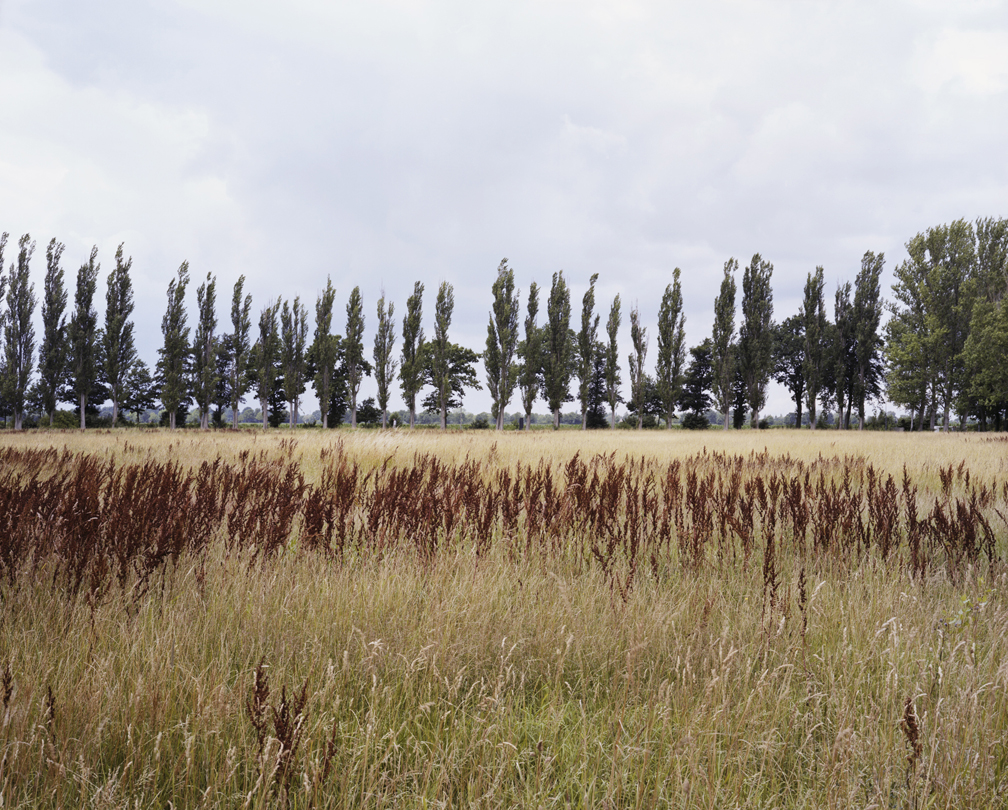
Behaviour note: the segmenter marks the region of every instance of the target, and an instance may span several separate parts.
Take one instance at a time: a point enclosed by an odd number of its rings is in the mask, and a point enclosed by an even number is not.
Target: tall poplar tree
[[[404,400],[409,411],[409,425],[411,429],[415,427],[416,399],[424,384],[426,363],[425,354],[426,347],[422,323],[422,300],[424,285],[417,280],[413,293],[407,300],[407,310],[403,320],[402,334],[403,340],[400,374],[401,388]]]
[[[242,274],[235,284],[233,290],[231,313],[232,330],[228,343],[231,355],[228,366],[229,372],[228,391],[232,413],[232,427],[237,429],[238,419],[238,408],[249,388],[248,372],[251,348],[251,327],[250,312],[252,299],[250,293],[242,297],[245,278]]]
[[[641,327],[638,308],[635,304],[630,313],[632,351],[629,356],[629,368],[633,400],[636,406],[637,414],[637,430],[642,429],[644,408],[646,375],[643,368],[646,357],[647,347],[647,339],[646,328]]]
[[[189,266],[187,261],[183,261],[178,271],[177,278],[170,281],[167,292],[168,303],[162,322],[163,346],[159,352],[158,370],[161,403],[168,413],[170,429],[176,429],[176,416],[181,405],[188,400],[190,390],[189,381],[190,330],[188,326],[184,300],[186,289],[189,282]]]
[[[598,277],[598,272],[590,277],[589,289],[584,293],[581,321],[581,327],[578,338],[577,374],[579,382],[579,398],[582,414],[582,430],[587,430],[587,417],[590,404],[590,390],[595,362],[594,355],[598,341],[597,334],[601,316],[594,313],[595,303],[595,287]]]
[[[291,428],[297,427],[300,399],[306,388],[307,312],[298,295],[291,306],[284,301],[281,317],[281,366],[284,393],[288,406],[288,421]]]
[[[22,427],[26,393],[34,364],[35,334],[32,317],[37,302],[34,292],[34,284],[30,283],[30,262],[35,249],[35,244],[27,233],[19,239],[19,251],[16,264],[12,264],[7,289],[7,310],[4,323],[5,349],[5,364],[3,384],[4,397],[14,416],[14,429],[19,431]]]
[[[217,355],[218,341],[215,336],[217,323],[216,312],[216,280],[208,272],[206,281],[197,288],[197,304],[198,318],[192,346],[193,364],[193,394],[200,411],[200,426],[202,430],[208,430],[210,413],[218,383],[217,368]]]
[[[315,370],[314,389],[319,402],[324,430],[328,428],[328,413],[333,390],[338,337],[331,334],[333,309],[335,300],[335,291],[332,285],[331,277],[327,276],[327,284],[325,290],[318,296],[316,304],[316,324],[311,352]]]
[[[724,274],[719,292],[714,305],[715,312],[711,348],[712,388],[716,405],[723,417],[723,426],[726,431],[729,427],[729,414],[732,403],[732,397],[735,374],[734,342],[735,328],[735,308],[736,286],[734,275],[738,268],[738,261],[732,257],[724,264]]]
[[[105,327],[101,335],[104,378],[113,407],[113,426],[117,425],[119,412],[127,395],[126,386],[129,371],[136,357],[134,334],[134,325],[130,317],[134,308],[134,299],[130,275],[132,257],[124,260],[123,246],[120,242],[115,255],[115,266],[107,279]]]
[[[766,401],[766,390],[772,369],[773,329],[773,297],[771,283],[773,265],[763,260],[759,254],[754,254],[750,263],[744,270],[742,307],[743,319],[739,337],[739,362],[746,386],[747,403],[751,412],[751,428],[757,428],[759,420],[759,413]]]
[[[80,428],[84,431],[87,401],[97,381],[99,364],[98,355],[97,313],[93,307],[93,302],[100,265],[96,261],[98,250],[93,246],[88,262],[81,265],[78,271],[75,294],[75,305],[68,332],[68,391],[76,400],[80,409]]]
[[[66,341],[67,327],[65,316],[68,294],[64,284],[64,271],[60,264],[65,246],[53,237],[47,248],[47,266],[42,304],[43,338],[39,354],[40,389],[43,411],[49,415],[50,426],[54,425],[54,416],[59,392],[62,386],[66,367]]]
[[[437,296],[435,310],[435,325],[433,337],[429,344],[427,353],[429,382],[433,387],[440,419],[440,428],[446,430],[448,405],[451,398],[451,367],[450,344],[448,333],[452,318],[454,305],[454,297],[452,285],[442,281]]]
[[[670,429],[676,407],[681,396],[684,374],[686,348],[685,343],[685,319],[680,279],[681,273],[680,268],[676,267],[673,272],[673,284],[667,286],[659,309],[657,342],[658,348],[656,365],[657,389],[665,412],[666,426]]]
[[[884,255],[867,251],[862,258],[861,269],[856,278],[853,305],[856,377],[854,383],[854,396],[857,406],[860,431],[864,428],[866,399],[879,397],[881,393],[882,366],[881,361],[881,338],[879,332],[882,309],[880,293],[880,279],[884,264]]]
[[[837,288],[835,296],[834,319],[834,327],[831,331],[832,340],[831,355],[834,386],[834,394],[838,410],[837,429],[845,429],[849,427],[849,417],[853,393],[856,364],[853,310],[850,297],[851,293],[851,283],[847,282]]]
[[[388,405],[391,387],[396,375],[397,362],[392,355],[396,338],[394,315],[394,304],[390,301],[386,307],[385,291],[383,287],[377,306],[377,316],[378,320],[373,349],[375,373],[378,390],[378,404],[382,414],[382,428],[387,428]]]
[[[519,294],[515,286],[514,274],[505,257],[499,264],[495,281],[492,288],[494,298],[489,320],[486,348],[483,359],[488,381],[488,389],[492,399],[492,414],[495,418],[497,431],[503,429],[505,408],[510,401],[517,381],[518,369],[515,358],[519,337]]]
[[[570,295],[562,271],[554,274],[547,309],[547,321],[545,328],[542,357],[543,363],[543,387],[546,399],[553,415],[554,430],[559,429],[560,409],[563,403],[571,400],[569,390],[573,369],[573,342],[570,326]]]
[[[804,296],[801,314],[804,343],[803,363],[802,368],[805,385],[805,401],[809,410],[810,428],[815,431],[817,419],[817,402],[823,386],[824,377],[826,321],[824,297],[824,270],[822,266],[817,266],[815,273],[808,273],[807,279],[804,289]]]
[[[363,333],[365,321],[361,294],[359,286],[355,286],[351,293],[346,309],[347,316],[345,338],[345,360],[347,371],[347,379],[350,396],[351,426],[356,429],[357,399],[363,376],[371,374],[371,367],[364,357]]]
[[[518,347],[518,354],[520,359],[519,382],[522,404],[525,415],[525,431],[530,430],[532,409],[542,384],[542,331],[537,322],[539,302],[538,298],[539,288],[533,281],[530,285],[526,318],[524,322],[525,335]]]
[[[259,337],[252,351],[252,357],[255,379],[255,386],[261,409],[263,431],[269,427],[269,413],[277,378],[277,364],[280,354],[280,338],[278,324],[278,315],[281,305],[279,301],[268,305],[260,312],[259,327]]]
[[[619,294],[617,294],[612,303],[606,326],[608,341],[606,346],[605,369],[606,398],[611,410],[611,429],[616,430],[616,408],[618,403],[622,401],[620,393],[620,387],[622,383],[618,352],[618,332],[621,325],[621,303]]]

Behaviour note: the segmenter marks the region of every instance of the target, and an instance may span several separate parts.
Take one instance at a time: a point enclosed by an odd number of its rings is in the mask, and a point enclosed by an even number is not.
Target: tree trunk
[[[817,413],[816,406],[814,398],[809,410],[810,422],[810,429],[814,431],[816,429]],[[799,428],[801,426],[799,421]]]
[[[409,425],[410,429],[414,429],[415,425],[415,404],[411,404],[409,410]]]
[[[118,404],[117,400],[113,397],[113,408],[112,427],[115,428],[118,422]]]
[[[237,407],[232,407],[232,429],[237,429],[237,425],[238,413]]]
[[[582,429],[584,432],[587,428],[587,411],[584,407],[582,410]]]
[[[22,421],[23,413],[20,411],[14,411],[14,431],[20,431],[22,426]]]
[[[800,400],[797,407],[796,420],[796,425],[799,430],[801,428],[802,416],[802,408]]]
[[[83,432],[86,428],[85,412],[86,410],[86,401],[87,397],[86,394],[80,394],[80,427]]]
[[[383,407],[382,414],[382,429],[387,429],[387,409]]]
[[[447,421],[447,410],[444,398],[442,397],[441,401],[440,412],[440,419],[441,427],[442,431],[446,431]]]
[[[730,418],[729,414],[731,409],[725,409],[723,416],[723,428],[725,431],[729,430]]]
[[[50,411],[49,415],[50,417],[50,427],[51,429],[54,425],[54,419],[55,407],[53,407]]]
[[[530,430],[531,420],[531,409],[525,413],[526,415],[524,429],[526,432]]]
[[[559,429],[560,411],[559,407],[553,412],[554,420],[554,427],[553,425],[555,431]]]
[[[268,403],[261,399],[262,421],[263,430],[266,430],[268,426]]]

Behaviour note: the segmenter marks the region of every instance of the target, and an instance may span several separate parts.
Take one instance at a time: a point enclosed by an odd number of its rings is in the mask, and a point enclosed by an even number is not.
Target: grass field
[[[435,433],[427,431],[176,433],[128,430],[110,433],[30,433],[0,435],[0,699],[0,807],[266,807],[1005,807],[1008,790],[1008,442],[977,436],[790,432]]]

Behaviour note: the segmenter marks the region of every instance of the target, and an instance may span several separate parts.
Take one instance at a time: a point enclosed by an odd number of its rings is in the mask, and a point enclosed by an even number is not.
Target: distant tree
[[[348,388],[350,399],[351,427],[356,427],[357,398],[364,375],[371,376],[372,368],[364,356],[363,336],[365,321],[361,294],[359,286],[355,286],[351,293],[346,309],[347,317],[344,346],[347,369]]]
[[[93,307],[93,302],[100,265],[96,261],[98,249],[93,246],[88,263],[81,265],[78,271],[75,296],[75,306],[68,332],[68,392],[79,404],[81,431],[86,427],[85,419],[88,401],[98,381],[99,358],[98,343],[97,314]]]
[[[646,375],[643,369],[647,350],[647,338],[646,329],[640,325],[639,310],[635,305],[630,311],[631,331],[631,338],[633,350],[629,356],[629,366],[631,381],[631,388],[637,416],[637,430],[642,429],[644,412],[644,387]]]
[[[800,428],[802,421],[802,409],[805,390],[804,364],[805,354],[805,336],[803,332],[804,321],[800,314],[787,318],[774,328],[773,369],[774,379],[788,390],[794,400],[796,407],[796,427]]]
[[[662,401],[667,428],[671,428],[674,412],[682,391],[686,351],[685,340],[685,319],[680,279],[681,271],[677,266],[673,272],[673,284],[667,286],[660,306],[658,320],[658,350],[656,366],[656,381],[659,395]]]
[[[316,304],[316,326],[310,354],[315,372],[314,379],[314,388],[319,402],[324,430],[329,427],[328,421],[339,342],[339,338],[331,333],[333,309],[335,298],[335,291],[332,285],[331,277],[327,277],[327,285],[324,291],[318,296]]]
[[[554,430],[559,428],[561,406],[572,399],[569,389],[574,364],[572,331],[570,327],[570,294],[561,272],[553,274],[553,281],[547,307],[547,322],[545,326],[542,351],[543,384],[544,394],[554,418]]]
[[[831,354],[834,395],[838,411],[837,429],[848,429],[856,373],[855,332],[855,324],[853,318],[853,309],[850,298],[851,290],[850,281],[838,287],[835,296],[835,328],[830,331],[832,339]]]
[[[416,398],[424,384],[426,363],[424,334],[422,326],[422,300],[424,285],[418,281],[414,284],[414,291],[407,301],[407,309],[402,328],[403,343],[400,370],[401,391],[409,412],[409,425],[411,429],[415,427],[416,407]]]
[[[732,403],[731,424],[733,429],[739,430],[744,427],[748,402],[746,381],[740,365],[737,361],[734,365],[734,373],[732,391]],[[738,358],[738,341],[732,343],[732,356]]]
[[[252,360],[255,386],[261,409],[263,430],[269,426],[271,403],[276,411],[275,398],[276,394],[277,366],[280,354],[280,339],[278,325],[278,313],[281,305],[279,301],[265,307],[261,312],[259,322],[259,337],[252,350]]]
[[[882,341],[879,332],[882,309],[880,293],[880,279],[884,264],[884,254],[876,254],[867,250],[862,259],[861,269],[856,278],[853,306],[856,375],[854,381],[854,397],[858,407],[859,431],[864,429],[866,399],[876,399],[880,397],[883,372],[881,358]]]
[[[804,340],[802,370],[805,387],[806,404],[809,408],[810,428],[815,431],[817,419],[816,405],[823,387],[823,380],[825,360],[825,342],[826,322],[824,296],[824,271],[822,266],[818,266],[814,274],[809,272],[804,290],[804,297],[801,315]],[[802,424],[799,418],[798,427]]]
[[[988,416],[993,416],[997,430],[1002,428],[1002,415],[1008,408],[1008,363],[1004,362],[1008,355],[1008,299],[1004,298],[995,303],[984,295],[974,306],[971,319],[970,333],[965,344],[965,369],[969,387],[964,393],[974,401],[981,431],[987,429]]]
[[[383,416],[380,408],[376,405],[376,401],[374,397],[367,397],[360,405],[358,411],[359,423],[367,425],[376,425]]]
[[[589,287],[584,296],[581,321],[581,328],[578,334],[578,345],[577,374],[579,381],[579,400],[581,405],[582,425],[582,430],[587,429],[587,416],[590,405],[589,396],[589,389],[594,368],[594,352],[598,342],[597,336],[600,317],[594,313],[595,303],[595,287],[598,277],[598,272],[590,277]]]
[[[231,311],[232,330],[229,341],[228,390],[232,415],[232,427],[238,427],[238,409],[250,386],[248,375],[251,349],[251,327],[250,312],[252,299],[250,293],[242,297],[245,276],[241,275],[234,286]]]
[[[387,426],[388,405],[391,387],[396,375],[397,362],[392,355],[396,338],[394,315],[394,305],[391,301],[385,306],[385,292],[383,288],[377,306],[377,315],[378,321],[373,350],[375,374],[378,388],[378,404],[381,411],[381,422],[383,430]]]
[[[24,234],[19,241],[19,252],[16,264],[12,264],[6,293],[7,305],[3,326],[5,341],[3,385],[3,396],[14,417],[14,430],[21,430],[27,393],[34,364],[35,334],[32,317],[37,302],[34,292],[34,284],[30,284],[30,262],[36,246],[28,234]]]
[[[192,387],[195,400],[200,412],[200,429],[209,430],[209,419],[217,385],[217,353],[218,343],[215,334],[217,324],[216,311],[216,280],[208,272],[206,280],[197,290],[197,299],[198,319],[192,347],[193,363],[193,372]]]
[[[588,393],[588,407],[586,425],[588,429],[597,429],[609,427],[609,422],[606,416],[606,345],[598,340],[592,352],[593,364]]]
[[[290,427],[294,428],[298,421],[300,398],[306,389],[307,369],[307,312],[299,297],[295,297],[292,307],[285,301],[281,312],[281,341],[280,350],[282,381]]]
[[[159,353],[158,372],[161,403],[169,415],[168,420],[171,429],[175,429],[177,413],[189,400],[190,394],[189,375],[190,369],[188,359],[190,354],[189,337],[190,330],[188,326],[184,300],[186,289],[189,282],[189,265],[184,260],[179,269],[177,278],[170,281],[167,293],[168,302],[166,312],[162,320],[163,346]]]
[[[724,265],[724,274],[719,293],[715,300],[715,319],[713,329],[711,352],[711,362],[713,377],[712,388],[716,405],[723,417],[724,430],[729,428],[729,411],[732,401],[732,392],[735,374],[735,361],[733,348],[735,329],[735,306],[736,286],[734,275],[738,268],[738,261],[731,257]]]
[[[137,423],[141,422],[141,414],[155,407],[157,400],[156,385],[148,367],[144,361],[135,357],[126,377],[123,405],[123,411],[131,410],[136,413]]]
[[[225,411],[230,411],[231,405],[231,390],[232,368],[234,351],[233,346],[234,336],[230,333],[224,333],[217,339],[215,355],[215,377],[216,383],[212,399],[213,408],[211,418],[215,429],[223,427],[223,418]],[[236,422],[232,420],[232,426]]]
[[[461,406],[465,388],[481,389],[473,365],[480,359],[477,353],[450,342],[448,332],[451,323],[454,305],[453,287],[446,282],[442,282],[439,289],[435,310],[435,324],[434,335],[427,348],[427,380],[434,389],[425,400],[424,405],[429,412],[439,412],[441,429],[445,431],[447,424],[447,410]]]
[[[64,272],[60,262],[65,246],[53,237],[47,248],[47,265],[42,306],[43,338],[39,353],[40,391],[42,410],[49,415],[49,423],[52,428],[59,393],[63,385],[67,363],[66,352],[67,326],[64,314],[66,309],[68,294],[64,284]],[[2,268],[2,250],[0,250],[0,268]]]
[[[520,359],[519,376],[519,384],[523,408],[525,413],[525,431],[530,429],[533,404],[543,383],[542,374],[542,345],[543,331],[537,324],[539,287],[533,281],[530,286],[527,313],[524,324],[525,328],[525,336],[518,346],[518,355]]]
[[[743,322],[740,329],[738,358],[747,389],[747,401],[751,414],[751,427],[755,429],[758,425],[760,412],[766,401],[766,391],[772,368],[773,331],[772,327],[773,307],[773,296],[771,284],[773,265],[763,260],[759,254],[754,254],[750,263],[745,269],[743,279],[743,295],[742,302]]]
[[[488,388],[492,401],[492,415],[496,421],[496,430],[503,430],[504,412],[510,400],[517,382],[518,370],[515,358],[519,337],[519,294],[515,287],[514,274],[505,257],[499,264],[495,281],[492,289],[494,298],[489,320],[486,347],[483,360],[487,376]]]
[[[711,363],[712,341],[708,339],[702,343],[690,349],[690,361],[686,369],[682,393],[679,403],[680,409],[690,412],[682,419],[683,427],[689,429],[706,429],[709,425],[706,414],[713,401],[709,393],[713,384],[713,375]]]
[[[333,356],[333,372],[330,393],[330,404],[326,423],[328,428],[336,428],[341,425],[349,409],[347,376],[343,338],[338,334],[332,336]]]
[[[611,413],[611,428],[616,429],[616,408],[618,403],[622,401],[622,397],[620,393],[621,379],[618,352],[618,333],[621,323],[621,306],[620,297],[618,293],[614,298],[607,321],[606,329],[608,340],[605,350],[605,363],[606,397]]]
[[[105,326],[101,336],[104,378],[113,407],[113,426],[117,424],[120,407],[125,395],[126,378],[136,355],[134,336],[134,325],[130,317],[134,308],[134,299],[130,275],[132,258],[124,260],[123,246],[120,242],[115,255],[115,266],[107,279]]]

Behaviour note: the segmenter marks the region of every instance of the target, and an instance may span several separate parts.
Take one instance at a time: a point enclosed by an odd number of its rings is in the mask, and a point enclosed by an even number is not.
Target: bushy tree
[[[788,390],[794,400],[796,408],[796,427],[800,428],[802,421],[802,409],[805,392],[804,362],[805,356],[805,336],[803,332],[803,319],[800,314],[787,318],[774,328],[773,369],[774,379]]]
[[[708,339],[689,350],[690,358],[684,377],[683,391],[679,403],[681,409],[688,412],[682,420],[682,426],[687,429],[705,429],[710,426],[706,414],[712,403],[712,399],[709,394],[714,380],[711,362],[712,350],[712,341]]]
[[[855,374],[853,395],[858,407],[859,430],[863,430],[865,421],[865,401],[880,398],[883,372],[881,357],[882,340],[879,331],[882,309],[882,302],[880,294],[880,279],[884,264],[884,254],[875,254],[868,250],[862,258],[861,269],[856,278],[853,305],[853,325],[855,345]]]
[[[279,301],[267,305],[261,312],[259,322],[259,336],[252,350],[252,362],[253,382],[259,399],[262,417],[262,426],[265,431],[270,423],[270,410],[276,411],[277,381],[277,369],[280,353],[280,340],[278,324],[278,313],[281,305]]]
[[[281,312],[281,338],[280,353],[282,381],[290,428],[294,428],[298,421],[300,398],[306,389],[307,371],[307,312],[298,295],[291,306],[284,302]]]

